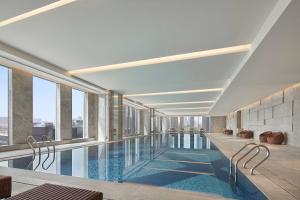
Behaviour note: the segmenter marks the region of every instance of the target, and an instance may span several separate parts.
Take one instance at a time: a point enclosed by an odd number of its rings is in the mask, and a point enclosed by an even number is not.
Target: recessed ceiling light
[[[215,103],[215,101],[197,101],[193,102],[180,102],[164,103],[160,103],[146,104],[148,106],[156,106],[171,105],[177,105],[192,104],[198,104],[211,103]]]
[[[213,88],[211,89],[207,89],[191,90],[175,91],[165,92],[149,93],[133,94],[124,95],[124,97],[131,97],[148,96],[154,96],[167,95],[180,94],[197,93],[214,92],[218,92],[223,91],[223,88]]]
[[[78,74],[87,73],[98,72],[114,70],[121,69],[137,67],[141,66],[157,64],[186,60],[200,58],[213,56],[244,52],[249,51],[251,47],[251,44],[246,44],[244,45],[234,46],[216,49],[207,50],[189,53],[168,56],[149,59],[123,63],[108,65],[99,66],[95,67],[91,67],[74,70],[69,71],[70,74]]]
[[[157,110],[171,110],[169,111],[174,110],[194,110],[205,109],[209,109],[212,107],[191,107],[187,108],[162,108]]]
[[[48,11],[62,6],[73,2],[77,0],[61,0],[56,2],[55,2],[39,8],[33,10],[22,14],[8,19],[0,22],[0,27],[1,27],[17,22],[25,19]]]

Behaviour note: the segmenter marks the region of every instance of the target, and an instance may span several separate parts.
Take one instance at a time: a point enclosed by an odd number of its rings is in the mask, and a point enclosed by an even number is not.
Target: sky
[[[80,115],[83,119],[84,111],[84,92],[74,89],[72,89],[72,118],[78,118]]]
[[[54,122],[56,121],[56,84],[53,82],[42,79],[41,78],[33,77],[33,119],[42,119],[43,121]]]
[[[45,121],[51,122],[55,122],[56,116],[56,83],[50,81],[35,77],[33,77],[33,118],[36,119],[41,119]],[[80,116],[84,117],[83,116],[84,104],[84,92],[82,92],[78,90],[72,89],[72,118],[76,118]]]
[[[33,77],[33,119],[41,119],[45,121],[51,122],[55,122],[56,116],[56,83],[43,79],[37,77]],[[4,67],[0,66],[0,117],[7,117],[8,113],[8,69]],[[77,90],[73,89],[72,92],[73,97],[72,100],[72,118],[76,118],[83,115],[84,107],[84,92]]]

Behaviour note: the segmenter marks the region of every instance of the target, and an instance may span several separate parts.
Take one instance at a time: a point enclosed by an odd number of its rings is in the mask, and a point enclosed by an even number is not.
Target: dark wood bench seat
[[[45,185],[38,186],[32,189],[16,195],[7,199],[8,200],[102,200],[104,195],[100,192],[93,191],[82,189],[51,184],[43,184]]]

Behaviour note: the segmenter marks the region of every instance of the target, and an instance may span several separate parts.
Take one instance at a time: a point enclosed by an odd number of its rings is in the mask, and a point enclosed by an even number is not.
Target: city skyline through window
[[[0,145],[7,145],[9,141],[8,140],[8,97],[8,68],[7,68],[0,66]]]
[[[79,138],[83,138],[84,116],[84,111],[85,97],[85,93],[81,91],[74,89],[72,89],[72,139]]]
[[[50,139],[55,139],[56,116],[56,83],[43,79],[37,77],[33,77],[33,133],[32,133],[36,140],[41,141],[43,134],[52,138]]]

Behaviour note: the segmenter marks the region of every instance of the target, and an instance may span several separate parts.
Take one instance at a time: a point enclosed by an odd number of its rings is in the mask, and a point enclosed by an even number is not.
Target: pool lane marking
[[[203,175],[207,175],[211,176],[215,175],[213,173],[203,172],[188,171],[182,170],[176,170],[170,169],[158,168],[148,167],[144,167],[145,169],[149,169],[163,171],[169,171],[173,172],[186,173],[192,174]]]
[[[181,154],[185,155],[183,154],[190,155],[188,154],[193,155],[207,156],[208,154],[195,153],[191,153],[177,152],[165,152],[165,154]]]
[[[185,163],[200,164],[207,164],[208,165],[212,163],[208,162],[204,162],[190,161],[179,160],[165,159],[155,159],[155,161],[171,162],[176,162]]]

